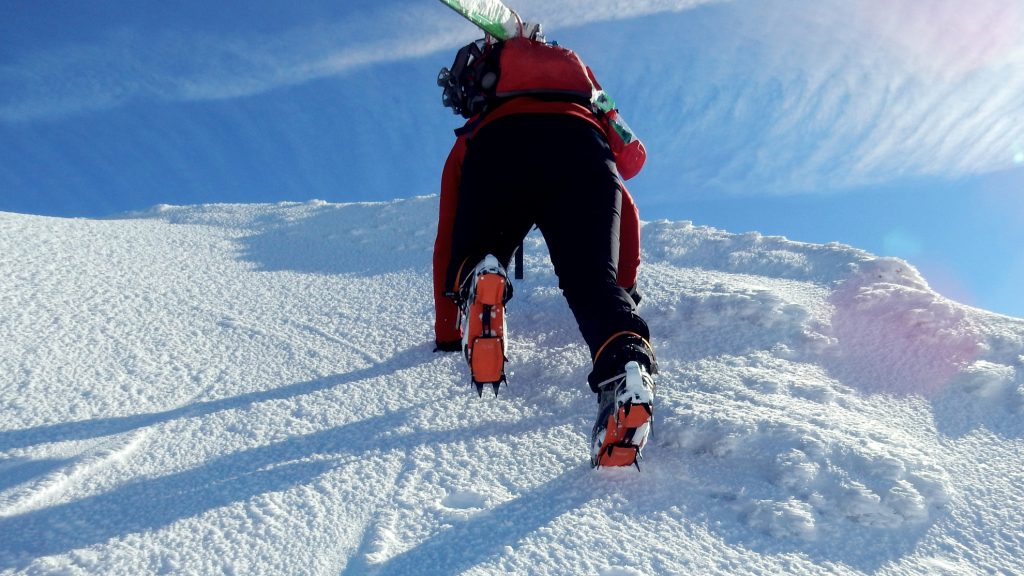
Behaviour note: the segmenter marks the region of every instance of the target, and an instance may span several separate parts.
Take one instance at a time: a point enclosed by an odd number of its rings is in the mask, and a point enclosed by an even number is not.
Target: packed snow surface
[[[590,469],[587,446],[597,402],[585,385],[589,359],[536,232],[527,239],[525,274],[509,307],[511,381],[498,398],[475,395],[460,355],[432,352],[431,256],[437,197],[383,203],[167,206],[122,218],[95,220],[0,215],[0,573],[53,574],[846,574],[935,574],[1024,573],[1024,321],[960,305],[933,292],[910,264],[839,245],[810,245],[752,233],[733,234],[684,222],[651,222],[644,225],[641,311],[651,325],[660,367],[654,433],[641,469]]]

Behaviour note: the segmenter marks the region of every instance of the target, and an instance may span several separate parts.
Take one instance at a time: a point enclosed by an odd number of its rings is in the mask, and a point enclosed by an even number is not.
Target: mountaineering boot
[[[593,467],[634,465],[639,469],[638,459],[642,459],[642,452],[650,432],[655,391],[655,383],[648,371],[636,361],[630,361],[625,365],[623,373],[597,384],[598,391],[599,413],[592,432],[591,461]]]
[[[511,287],[504,268],[493,255],[487,255],[474,269],[467,279],[462,308],[463,351],[470,368],[472,381],[481,397],[484,384],[490,384],[496,396],[501,384],[506,381],[504,366],[506,359],[505,321],[504,306],[511,296]]]

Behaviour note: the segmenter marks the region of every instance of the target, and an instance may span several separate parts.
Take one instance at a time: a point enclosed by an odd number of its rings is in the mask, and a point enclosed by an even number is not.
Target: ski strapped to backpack
[[[506,327],[504,308],[513,293],[504,268],[493,255],[487,255],[464,280],[460,307],[462,312],[460,326],[464,354],[471,371],[472,382],[481,396],[485,384],[490,384],[496,396],[502,383],[507,383],[504,367],[507,360],[506,353],[507,347],[505,335]]]
[[[499,0],[440,0],[446,5],[490,35],[500,40],[506,39],[515,35],[524,35],[524,23],[518,14]]]

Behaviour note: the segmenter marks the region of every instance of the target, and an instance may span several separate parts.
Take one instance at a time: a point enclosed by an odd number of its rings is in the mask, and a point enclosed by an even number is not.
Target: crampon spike
[[[495,398],[499,395],[500,386],[504,383],[507,387],[507,379],[504,375],[500,380],[494,382],[490,382]],[[482,398],[484,386],[487,382],[483,382],[472,380],[472,382],[478,392],[478,396]]]

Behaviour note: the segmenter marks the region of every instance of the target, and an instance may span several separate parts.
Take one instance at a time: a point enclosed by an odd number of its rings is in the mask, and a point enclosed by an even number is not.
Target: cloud
[[[968,5],[948,0],[923,3],[906,0],[885,3],[863,0],[858,3],[860,20],[855,22],[857,37],[873,49],[864,51],[868,57],[855,71],[875,94],[885,94],[887,99],[869,98],[862,115],[875,120],[853,155],[860,157],[859,171],[894,173],[900,170],[923,174],[963,174],[1007,168],[1013,163],[1013,142],[1024,135],[1024,12],[1018,1],[979,0]],[[855,127],[848,124],[839,125],[848,134]]]
[[[514,2],[523,18],[542,22],[547,28],[569,28],[597,22],[624,20],[661,13],[679,12],[695,8],[702,5],[720,3],[727,0],[567,0],[553,3],[549,0],[524,0]]]
[[[232,36],[168,29],[155,34],[126,29],[109,32],[96,43],[46,47],[0,66],[0,121],[15,122],[41,119],[110,108],[141,99],[173,101],[207,100],[243,97],[342,74],[362,67],[423,56],[460,45],[479,33],[438,3],[389,3],[378,9],[353,11],[343,21],[299,27],[270,34]],[[679,10],[703,3],[699,0],[679,1],[642,1],[622,4],[608,1],[563,3],[554,8],[543,2],[522,2],[523,16],[535,15],[551,26],[579,25],[598,20],[630,17],[658,11]]]
[[[42,49],[0,66],[0,120],[10,122],[34,120],[109,108],[140,99],[178,101],[220,99],[247,96],[344,73],[372,64],[416,57],[456,44],[468,29],[442,24],[443,11],[413,7],[354,14],[340,22],[305,26],[269,34],[255,34],[243,37],[167,29],[155,34],[126,29],[106,33],[102,39],[91,44],[66,45]],[[400,34],[398,30],[413,30],[411,34]]]
[[[666,190],[786,194],[851,188],[916,176],[958,177],[1024,165],[1024,5],[1015,0],[823,0],[736,0],[729,2],[701,0],[515,0],[524,18],[543,22],[552,37],[570,38],[624,107],[627,118],[647,141],[652,156],[646,173],[661,173]],[[236,35],[168,28],[154,34],[128,29],[109,31],[91,44],[53,45],[0,61],[0,122],[27,122],[113,108],[135,102],[215,100],[249,96],[348,73],[366,67],[449,51],[479,33],[438,3],[395,1],[348,13],[341,21],[305,25],[269,33]]]
[[[736,2],[696,17],[678,17],[646,22],[646,29],[634,32],[638,54],[654,55],[640,63],[624,53],[618,65],[639,67],[639,73],[626,72],[624,85],[646,85],[637,98],[640,112],[626,112],[643,136],[645,126],[652,126],[650,147],[679,176],[672,189],[779,194],[837,190],[920,176],[956,177],[1011,168],[1024,137],[1024,5],[1011,0],[979,0],[969,4],[953,0],[826,0],[814,3],[770,0],[762,2]],[[666,123],[676,130],[659,130]]]

